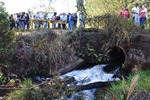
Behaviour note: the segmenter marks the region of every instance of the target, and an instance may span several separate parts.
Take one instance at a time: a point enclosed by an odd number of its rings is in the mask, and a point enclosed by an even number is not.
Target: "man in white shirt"
[[[39,13],[38,11],[35,15],[35,18],[33,19],[39,20],[40,18]]]
[[[61,14],[60,19],[60,20],[68,22],[67,21],[67,16],[65,13]],[[63,29],[67,28],[66,27],[66,24],[62,24]]]
[[[38,11],[35,15],[34,19],[36,20],[40,20],[39,12]],[[40,28],[40,23],[38,22],[35,23],[35,28]]]
[[[133,19],[136,26],[139,27],[140,26],[139,13],[139,4],[137,3],[136,2],[135,7],[131,8],[133,9],[131,10]]]

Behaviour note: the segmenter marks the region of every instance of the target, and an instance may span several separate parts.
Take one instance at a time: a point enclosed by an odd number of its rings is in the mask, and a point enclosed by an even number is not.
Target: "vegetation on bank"
[[[148,94],[149,92],[150,94],[150,79],[149,81],[150,75],[150,71],[146,70],[148,71],[139,71],[134,74],[129,76],[127,79],[128,80],[123,80],[113,83],[109,88],[104,91],[98,92],[97,90],[96,95],[96,100],[127,100],[132,97],[136,95],[142,91],[143,91]],[[43,100],[53,98],[57,99],[64,98],[64,100],[70,100],[66,98],[68,96],[76,91],[75,89],[69,90],[71,91],[67,90],[64,89],[65,85],[65,83],[61,81],[57,78],[55,78],[56,82],[55,80],[56,83],[50,82],[47,84],[42,84],[35,86],[31,80],[27,79],[26,78],[22,84],[21,84],[23,89],[24,88],[26,89],[18,90],[12,92],[7,96],[4,97],[4,100],[26,100],[27,98],[30,100]],[[32,88],[33,87],[35,88]]]
[[[5,12],[4,6],[3,2],[0,2],[0,60],[1,58],[0,63],[7,64],[9,64],[11,60],[11,57],[9,57],[13,51],[12,47],[14,42],[14,31],[10,31],[9,29],[10,21],[8,18],[8,13]]]
[[[148,70],[140,70],[135,73],[131,75],[126,79],[128,80],[124,80],[124,79],[118,82],[113,83],[108,90],[107,88],[106,91],[103,91],[99,93],[97,93],[97,97],[98,99],[96,100],[125,100],[125,99],[127,100],[132,97],[138,94],[139,93],[143,92],[142,91],[147,93],[148,95],[150,92],[150,71]]]

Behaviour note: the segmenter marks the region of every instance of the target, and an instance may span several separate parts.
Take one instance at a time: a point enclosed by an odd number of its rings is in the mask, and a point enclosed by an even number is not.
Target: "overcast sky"
[[[1,1],[3,1],[5,3],[6,11],[10,12],[8,13],[23,12],[27,12],[28,9],[31,9],[35,6],[41,4],[48,5],[48,0],[0,0]],[[58,13],[66,12],[66,13],[70,12],[73,13],[77,10],[75,8],[76,2],[76,0],[65,0],[68,2],[63,2],[63,0],[56,0],[56,2],[52,4],[52,5]],[[39,10],[38,8],[37,10]]]

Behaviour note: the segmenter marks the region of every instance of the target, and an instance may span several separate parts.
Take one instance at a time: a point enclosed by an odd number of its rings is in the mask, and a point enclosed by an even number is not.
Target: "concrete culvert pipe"
[[[106,54],[108,58],[108,62],[107,60],[108,65],[105,67],[104,68],[105,73],[106,72],[110,72],[120,66],[125,62],[125,53],[123,49],[121,47],[117,46],[112,46],[114,47],[111,47],[107,50],[107,54]]]

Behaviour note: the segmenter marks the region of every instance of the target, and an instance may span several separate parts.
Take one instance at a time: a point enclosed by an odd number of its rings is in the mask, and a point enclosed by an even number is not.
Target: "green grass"
[[[97,100],[123,100],[127,98],[128,97],[130,97],[139,93],[142,91],[147,91],[145,92],[150,93],[150,71],[148,70],[144,71],[139,71],[134,74],[129,76],[127,79],[128,80],[122,80],[118,82],[116,82],[110,85],[112,86],[106,91],[102,93],[99,93],[97,96]]]
[[[9,96],[5,96],[4,99],[5,100],[43,100],[43,96],[39,93],[41,92],[35,91],[35,89],[29,89],[27,88],[33,87],[32,81],[29,79],[25,79],[22,84],[22,88],[26,88],[26,90],[16,90],[10,93]]]
[[[6,79],[3,74],[4,73],[0,72],[0,85],[5,83]]]

